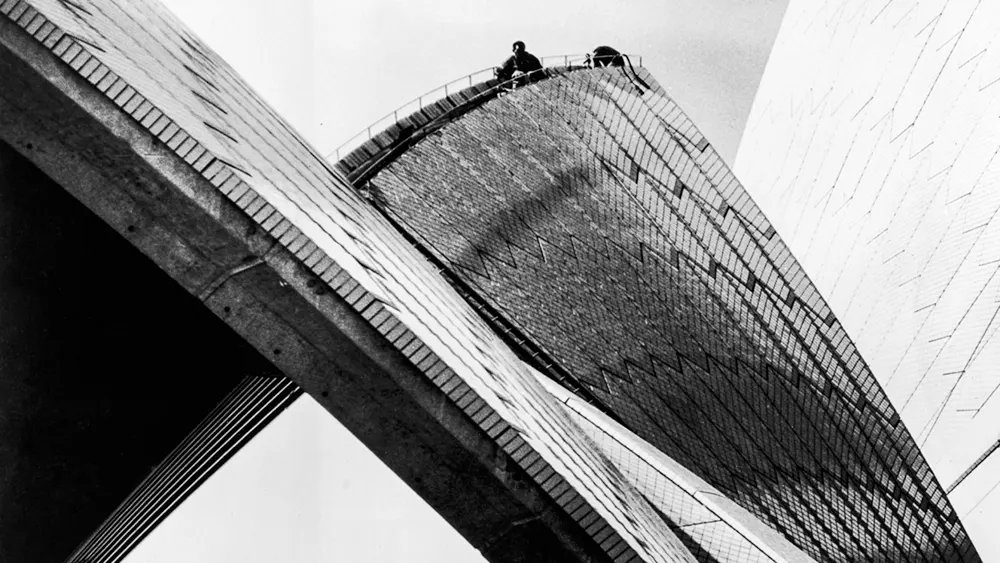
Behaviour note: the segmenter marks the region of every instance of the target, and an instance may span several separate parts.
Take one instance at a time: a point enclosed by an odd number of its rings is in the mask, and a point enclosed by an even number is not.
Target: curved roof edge
[[[690,523],[690,503],[678,502],[673,498],[664,499],[664,489],[675,489],[674,493],[687,496],[721,521],[725,527],[721,533],[707,537],[690,539],[714,559],[721,562],[754,561],[772,561],[776,563],[808,563],[814,560],[752,514],[735,503],[715,488],[625,427],[550,379],[532,370],[539,380],[551,394],[555,396],[578,425],[597,443],[599,447],[656,509],[682,530],[687,526],[698,526],[705,521]],[[741,544],[745,550],[734,552],[731,548],[733,543]],[[720,535],[733,542],[718,542]],[[636,463],[645,466],[636,471]],[[748,547],[756,552],[746,553]]]
[[[471,111],[511,91],[572,72],[593,69],[590,65],[572,64],[567,57],[567,64],[542,68],[523,77],[502,81],[493,78],[471,85],[420,108],[390,125],[347,153],[334,166],[346,176],[356,188],[364,192],[366,182],[418,142]],[[612,420],[617,420],[617,415],[596,399],[583,383],[565,369],[493,307],[440,260],[415,237],[391,216],[383,212],[382,214],[409,243],[418,249],[425,258],[432,262],[446,279],[524,362],[566,386]],[[639,77],[629,61],[629,67],[640,82],[651,80],[651,76]],[[696,144],[701,151],[708,147],[707,139],[701,138]],[[639,69],[644,70],[639,56]]]
[[[376,174],[399,155],[421,139],[433,133],[451,121],[517,87],[523,87],[525,78],[531,83],[547,80],[566,73],[591,68],[586,66],[571,64],[544,68],[522,77],[503,81],[493,78],[472,85],[429,104],[400,119],[343,156],[336,164],[337,168],[346,175],[351,182],[358,186]]]

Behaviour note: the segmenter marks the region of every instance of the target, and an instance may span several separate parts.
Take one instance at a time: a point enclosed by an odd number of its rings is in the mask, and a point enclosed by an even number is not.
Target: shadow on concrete
[[[0,562],[62,562],[123,499],[245,375],[271,375],[279,371],[132,245],[10,147],[0,143],[0,426]]]

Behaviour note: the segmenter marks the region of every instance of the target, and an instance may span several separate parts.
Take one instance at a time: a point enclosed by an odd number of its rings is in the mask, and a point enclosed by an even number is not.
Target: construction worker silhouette
[[[504,61],[503,64],[495,69],[495,74],[496,78],[502,81],[506,81],[518,75],[525,75],[533,72],[542,69],[542,65],[538,58],[526,51],[524,42],[520,41],[515,41],[512,47],[513,55]]]
[[[591,54],[590,59],[595,68],[609,66],[620,67],[624,67],[624,58],[620,52],[611,47],[602,45],[595,48]]]

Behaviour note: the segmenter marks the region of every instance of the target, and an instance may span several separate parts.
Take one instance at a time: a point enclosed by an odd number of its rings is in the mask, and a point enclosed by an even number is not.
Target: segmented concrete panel
[[[1000,338],[1000,221],[995,220],[1000,209],[1000,121],[1000,41],[996,40],[1000,3],[975,0],[897,0],[884,2],[792,0],[751,112],[735,167],[737,174],[776,226],[858,346],[941,481],[950,487],[980,460],[983,464],[966,476],[950,495],[978,544],[990,543],[990,553],[1000,554],[995,524],[1000,516],[1000,496],[995,490],[1000,478],[988,456],[1000,437]]]

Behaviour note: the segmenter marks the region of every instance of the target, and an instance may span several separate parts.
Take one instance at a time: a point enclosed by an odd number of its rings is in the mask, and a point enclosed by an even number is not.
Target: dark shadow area
[[[713,556],[707,551],[681,527],[670,526],[670,528],[681,541],[699,563],[723,563]]]
[[[519,194],[520,198],[508,206],[481,211],[490,213],[486,228],[476,232],[471,247],[466,247],[454,263],[487,276],[478,253],[485,253],[501,262],[510,262],[510,253],[506,245],[512,244],[532,254],[539,254],[538,233],[534,223],[545,217],[558,217],[570,198],[579,197],[580,188],[588,182],[587,172],[581,165],[553,173],[555,179],[529,194],[513,187],[509,188],[511,193]],[[562,249],[568,253],[573,249]]]
[[[9,146],[0,141],[0,416],[0,562],[61,562],[245,375],[277,373],[275,368],[135,248]]]

